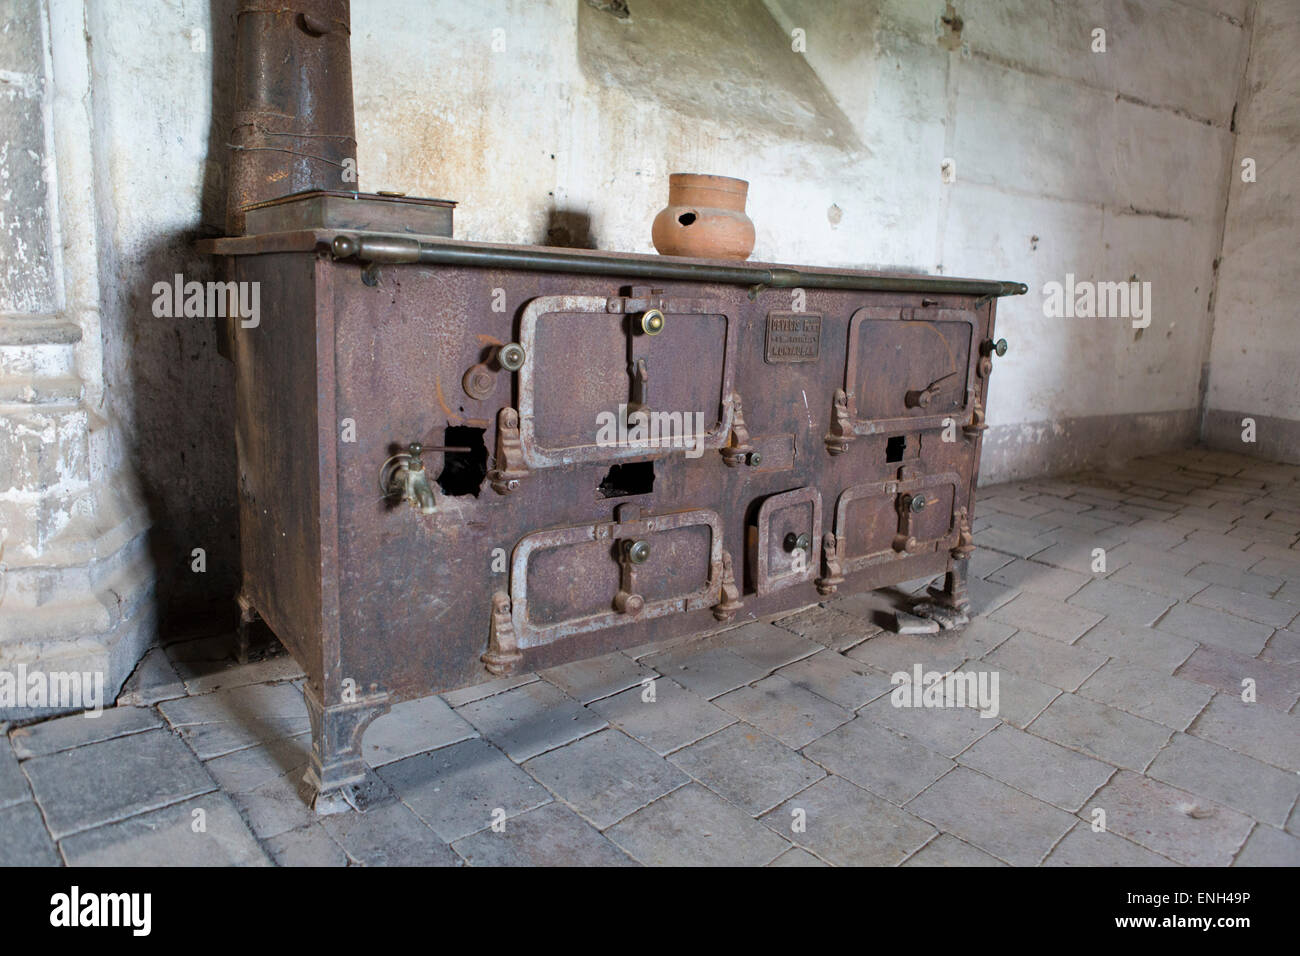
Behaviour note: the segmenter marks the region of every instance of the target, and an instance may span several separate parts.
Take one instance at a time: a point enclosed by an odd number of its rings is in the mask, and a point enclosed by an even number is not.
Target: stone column
[[[155,636],[154,575],[147,548],[149,516],[125,452],[112,398],[105,393],[100,318],[99,231],[94,170],[91,88],[83,0],[0,0],[0,68],[4,75],[0,111],[0,295],[0,672],[99,672],[108,704]],[[0,707],[0,720],[27,719],[41,711]]]

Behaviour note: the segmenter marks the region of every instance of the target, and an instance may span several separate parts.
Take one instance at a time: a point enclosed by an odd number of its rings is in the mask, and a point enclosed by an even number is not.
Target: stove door
[[[572,635],[622,626],[666,615],[709,607],[718,603],[722,582],[721,520],[715,511],[702,509],[562,528],[533,533],[522,538],[514,548],[510,584],[511,618],[519,649],[544,645]]]
[[[699,453],[726,445],[733,417],[732,388],[735,323],[716,302],[694,299],[651,297],[546,296],[530,300],[521,317],[519,342],[526,356],[518,375],[519,440],[523,465],[527,469]]]
[[[844,572],[851,572],[899,558],[951,548],[956,545],[959,531],[953,511],[961,481],[954,472],[905,479],[863,483],[844,489],[837,502],[834,523],[839,556]]]
[[[750,570],[756,593],[762,595],[799,583],[812,580],[820,563],[822,536],[821,495],[815,488],[800,488],[767,497],[758,508],[755,526],[751,527]]]
[[[943,427],[949,418],[961,425],[969,422],[975,387],[971,356],[977,328],[975,311],[936,308],[910,309],[868,307],[857,310],[850,321],[844,389],[848,399],[848,414],[856,436]]]

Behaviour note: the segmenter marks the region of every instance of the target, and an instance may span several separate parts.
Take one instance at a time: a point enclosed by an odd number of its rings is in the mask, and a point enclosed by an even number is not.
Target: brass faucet
[[[385,497],[395,497],[408,502],[423,515],[436,514],[436,498],[421,457],[425,447],[419,442],[410,444],[405,452],[401,452],[389,458],[381,468],[380,485]],[[469,452],[470,449],[438,446],[427,450],[447,452]]]

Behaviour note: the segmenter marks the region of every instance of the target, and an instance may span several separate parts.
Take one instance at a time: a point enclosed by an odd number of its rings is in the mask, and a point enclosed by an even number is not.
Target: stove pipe
[[[253,204],[309,190],[357,190],[355,127],[350,53],[350,0],[294,0],[292,10],[277,0],[240,0],[237,25],[235,111],[229,146],[227,225],[230,236],[244,233],[244,208]]]

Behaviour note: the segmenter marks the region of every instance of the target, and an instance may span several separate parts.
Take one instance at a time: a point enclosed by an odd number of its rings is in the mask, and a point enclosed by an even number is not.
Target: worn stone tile
[[[983,658],[986,664],[1006,669],[1034,680],[1067,690],[1074,690],[1106,661],[1105,656],[1082,647],[1071,645],[1027,631],[1020,631]]]
[[[774,622],[777,626],[814,641],[836,651],[844,651],[881,632],[881,628],[849,614],[818,605]]]
[[[966,843],[947,833],[941,833],[903,863],[903,867],[977,867],[996,866],[1005,867],[1007,864],[977,848]]]
[[[395,800],[389,800],[364,812],[346,812],[320,818],[320,825],[343,850],[351,863],[358,865],[416,867],[462,865],[462,859],[404,804]]]
[[[1162,521],[1146,518],[1126,527],[1125,532],[1130,542],[1154,549],[1166,549],[1184,541],[1186,536],[1186,530]]]
[[[859,713],[871,720],[947,757],[954,757],[996,726],[997,720],[982,717],[978,711],[969,707],[948,707],[938,708],[894,706],[890,697],[883,697],[861,709]]]
[[[641,684],[642,680],[656,676],[654,671],[642,665],[623,653],[617,652],[586,660],[579,661],[541,671],[539,676],[556,686],[568,695],[584,704],[607,697]]]
[[[1066,643],[1071,643],[1100,621],[1104,616],[1093,611],[1030,592],[1024,592],[992,614],[993,619],[1023,630],[1027,630]]]
[[[31,800],[32,794],[7,736],[0,734],[0,808]]]
[[[793,750],[747,724],[733,724],[714,735],[674,753],[669,759],[705,786],[752,815],[757,816],[826,775],[822,769]]]
[[[1151,626],[1176,602],[1171,599],[1117,583],[1109,579],[1098,579],[1088,584],[1070,598],[1067,603],[1097,612],[1113,622],[1144,626]]]
[[[1207,586],[1207,582],[1177,572],[1154,567],[1129,564],[1112,573],[1106,580],[1110,581],[1153,594],[1170,598],[1171,602],[1188,599]]]
[[[1075,645],[1106,656],[1117,658],[1169,675],[1199,647],[1196,641],[1164,630],[1126,625],[1115,625],[1108,621],[1104,621],[1080,637]]]
[[[1300,582],[1296,581],[1288,581],[1280,591],[1274,596],[1276,600],[1283,601],[1295,605],[1300,605]]]
[[[1300,838],[1287,833],[1258,823],[1233,862],[1233,866],[1255,866],[1288,867],[1300,866]]]
[[[1255,656],[1260,652],[1273,632],[1274,628],[1202,606],[1191,604],[1177,604],[1156,625],[1157,629],[1165,630],[1202,643],[1213,645],[1248,656]]]
[[[998,709],[996,715],[1000,720],[1022,729],[1041,713],[1055,697],[1062,693],[1061,689],[1023,676],[1001,667],[994,669],[984,662],[971,660],[964,663],[958,670],[965,673],[984,671],[996,672],[998,679]]]
[[[668,678],[660,678],[653,683],[654,699],[649,701],[643,687],[632,688],[610,698],[594,702],[591,707],[612,724],[662,756],[705,737],[735,721],[735,717]]]
[[[617,730],[607,729],[532,759],[523,768],[598,828],[604,829],[689,781],[688,776],[661,756]]]
[[[206,760],[275,739],[300,735],[311,730],[306,705],[299,688],[289,683],[266,685],[246,685],[199,696],[163,702],[157,707],[174,729],[178,730],[202,760]]]
[[[1185,575],[1192,568],[1204,562],[1199,556],[1177,553],[1162,546],[1153,546],[1131,541],[1107,550],[1106,554],[1107,574],[1113,573],[1126,566],[1155,569],[1171,574]]]
[[[1208,685],[1227,694],[1240,697],[1244,693],[1243,680],[1253,680],[1257,702],[1287,712],[1300,698],[1300,665],[1264,659],[1245,657],[1214,647],[1200,647],[1176,672],[1178,677]]]
[[[718,698],[717,703],[719,707],[766,732],[788,746],[798,749],[851,719],[853,713],[775,674],[750,687],[745,687]]]
[[[1268,597],[1274,594],[1285,583],[1281,577],[1270,577],[1259,571],[1246,571],[1236,567],[1211,563],[1203,563],[1188,571],[1188,577],[1212,585],[1220,586],[1233,591],[1245,592]]]
[[[1008,587],[981,578],[971,577],[968,582],[967,592],[972,615],[986,615],[1002,606],[1021,592],[1018,588]]]
[[[1173,862],[1130,841],[1105,830],[1094,831],[1089,823],[1080,822],[1054,848],[1042,865],[1052,867],[1174,867]]]
[[[1213,541],[1204,538],[1193,540],[1190,535],[1188,540],[1170,548],[1170,554],[1182,558],[1196,559],[1197,563],[1217,563],[1245,570],[1255,563],[1256,558],[1243,550],[1248,542],[1218,533]]]
[[[1184,730],[1207,704],[1212,694],[1210,689],[1179,677],[1173,677],[1125,661],[1111,660],[1083,684],[1079,691],[1081,695],[1177,730]]]
[[[184,680],[189,695],[200,695],[223,689],[228,689],[242,686],[296,680],[305,676],[303,670],[288,653],[281,653],[260,660],[242,664],[232,661],[210,661],[175,662],[173,666],[179,676]]]
[[[725,632],[717,637],[719,645],[769,672],[793,662],[810,656],[823,648],[817,642],[794,634],[787,630],[762,621],[756,621]]]
[[[1060,600],[1067,598],[1093,579],[1092,574],[1083,574],[1030,560],[1016,559],[990,575],[989,579],[1001,584]]]
[[[763,678],[771,669],[756,664],[724,648],[698,643],[670,649],[642,659],[642,663],[646,664],[665,676],[698,694],[711,699]]]
[[[1147,770],[1148,776],[1245,813],[1258,820],[1283,827],[1300,793],[1300,776],[1273,767],[1201,738],[1178,733]]]
[[[1122,770],[1094,797],[1079,815],[1090,821],[1094,809],[1104,809],[1107,829],[1178,863],[1195,866],[1227,866],[1246,839],[1254,822],[1237,812],[1158,781]]]
[[[578,867],[635,865],[635,861],[592,826],[563,805],[551,803],[507,820],[502,831],[486,829],[455,842],[452,848],[472,866],[515,866],[532,867],[553,866]]]
[[[951,760],[898,733],[860,716],[805,747],[804,755],[829,771],[896,804],[903,804],[953,767]]]
[[[362,750],[367,763],[373,768],[420,752],[450,745],[479,735],[473,726],[454,710],[441,697],[429,696],[399,703],[372,723],[363,736]]]
[[[1090,506],[1083,502],[1075,501],[1068,498],[1047,494],[1037,494],[1024,499],[1025,504],[1038,505],[1047,508],[1049,513],[1053,511],[1060,512],[1060,520],[1065,523],[1084,512],[1088,511]]]
[[[829,865],[802,848],[793,847],[768,864],[769,867],[825,867]]]
[[[1029,725],[1030,732],[1113,765],[1142,771],[1172,735],[1171,729],[1078,695],[1067,693],[1055,699],[1044,712]]]
[[[1248,704],[1233,696],[1217,694],[1187,732],[1287,770],[1300,772],[1300,719],[1259,704]]]
[[[1107,781],[1114,770],[1110,766],[1036,736],[1003,724],[976,742],[958,757],[958,762],[1041,800],[1072,812],[1077,811],[1090,796]]]
[[[490,826],[498,808],[508,819],[552,800],[543,786],[520,769],[496,749],[481,739],[472,739],[434,751],[415,755],[378,768],[377,772],[391,787],[400,800],[406,805],[445,842],[450,843]]]
[[[40,812],[34,803],[29,801],[10,805],[0,810],[0,867],[45,867],[62,865],[62,861],[48,832]]]
[[[1300,608],[1290,603],[1216,585],[1201,590],[1193,599],[1191,603],[1213,608],[1276,628],[1286,626],[1300,614]]]
[[[170,662],[163,648],[155,647],[147,652],[123,686],[117,697],[117,705],[123,706],[147,707],[164,700],[186,696],[187,690],[184,683]]]
[[[979,501],[981,509],[991,509],[999,512],[1024,518],[1030,518],[1047,513],[1052,508],[1039,505],[1030,504],[1013,494],[1005,493],[989,488],[981,490]]]
[[[812,656],[788,665],[775,672],[780,676],[799,686],[850,710],[855,710],[869,701],[889,692],[891,688],[889,676],[883,673],[829,649],[823,649]]]
[[[1022,558],[1028,558],[1046,550],[1055,544],[1049,535],[1032,536],[998,528],[995,524],[973,534],[974,544],[979,548],[1001,552]]]
[[[1112,572],[1128,562],[1122,558],[1124,545],[1112,542],[1113,535],[1098,535],[1080,539],[1072,537],[1065,540],[1058,540],[1051,546],[1033,555],[1035,561],[1078,573],[1092,576]],[[1093,571],[1098,556],[1094,553],[1099,547],[1105,551],[1105,566]],[[1062,538],[1061,532],[1054,532],[1053,537]]]
[[[524,673],[501,678],[473,685],[440,695],[449,706],[456,708],[539,680],[535,673]]]
[[[887,675],[902,671],[910,674],[915,664],[920,663],[925,670],[949,671],[968,656],[956,642],[950,639],[949,633],[940,631],[932,634],[916,634],[882,633],[854,647],[844,655],[847,659],[866,665]]]
[[[1289,664],[1300,664],[1300,631],[1289,629],[1279,629],[1269,640],[1260,656],[1269,660]]]
[[[1262,577],[1266,580],[1277,580],[1281,583],[1300,581],[1300,551],[1287,547],[1282,556],[1263,557],[1258,563],[1251,565],[1249,574],[1256,577]],[[1252,588],[1234,585],[1229,581],[1215,581],[1218,583],[1236,586],[1238,590],[1250,591]],[[1253,546],[1247,552],[1256,553]]]
[[[141,732],[158,727],[163,722],[152,709],[131,707],[112,707],[101,712],[99,717],[90,717],[79,713],[42,722],[13,730],[10,736],[16,756],[21,759],[44,755],[88,744]]]
[[[1075,819],[1068,813],[964,767],[959,766],[908,803],[905,808],[939,828],[1013,865],[1034,865],[1040,862],[1061,837],[1074,825]]]
[[[237,751],[210,761],[205,765],[224,793],[229,795],[259,838],[267,839],[288,831],[305,827],[317,818],[309,805],[310,792],[304,781],[310,755],[310,739],[306,734],[293,738],[280,738],[261,745]]]
[[[166,730],[152,730],[28,760],[22,765],[54,838],[58,839],[216,789],[212,779],[185,744]]]
[[[925,670],[950,671],[964,660],[982,657],[1016,632],[1014,626],[986,618],[976,618],[958,631],[944,631],[931,635],[882,634],[854,648],[845,655],[849,658],[861,662],[889,675],[899,672],[911,673],[918,662]]]
[[[513,760],[521,762],[608,726],[604,719],[566,696],[551,684],[535,682],[463,706],[456,711],[478,730],[481,734],[499,747]]]
[[[794,796],[762,817],[763,823],[830,863],[842,866],[896,866],[935,836],[935,829],[917,817],[838,777],[829,776]],[[802,827],[793,827],[797,819]]]
[[[978,578],[989,579],[997,571],[1013,561],[1019,560],[1010,555],[987,549],[977,548],[970,558],[968,568],[971,575]]]
[[[266,849],[278,867],[341,867],[349,865],[346,854],[319,822],[313,822],[305,827],[284,832],[266,841]]]
[[[207,794],[68,837],[61,842],[61,849],[69,865],[147,867],[182,866],[270,866],[271,861],[253,836],[229,797],[219,792]]]
[[[642,864],[664,866],[761,866],[773,861],[790,847],[790,842],[698,784],[690,784],[671,793],[628,817],[605,832],[607,837]]]

